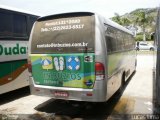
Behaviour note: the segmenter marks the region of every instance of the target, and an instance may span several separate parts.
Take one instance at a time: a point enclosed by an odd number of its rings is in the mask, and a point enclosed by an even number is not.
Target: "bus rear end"
[[[95,49],[95,38],[96,40],[95,33],[96,32],[95,25],[95,15],[92,13],[71,13],[67,14],[63,14],[50,16],[39,19],[35,24],[32,31],[30,39],[29,58],[30,83],[31,87],[32,94],[46,96],[50,96],[57,99],[73,100],[82,101],[87,101],[98,102],[105,101],[105,93],[102,86],[98,86],[98,81],[104,80],[105,69],[103,64],[100,62],[96,62]],[[103,85],[102,81],[100,85]]]

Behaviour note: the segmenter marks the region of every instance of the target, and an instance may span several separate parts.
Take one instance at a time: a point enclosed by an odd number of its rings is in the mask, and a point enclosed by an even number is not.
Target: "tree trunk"
[[[143,36],[143,41],[146,41],[146,35],[144,31]]]

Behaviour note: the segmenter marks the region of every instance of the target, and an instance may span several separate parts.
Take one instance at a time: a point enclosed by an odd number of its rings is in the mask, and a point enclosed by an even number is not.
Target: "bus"
[[[160,7],[156,10],[158,11],[157,14],[156,26],[156,30],[155,33],[153,33],[151,37],[154,39],[154,43],[156,50],[155,48],[154,55],[154,60],[153,75],[153,79],[154,77],[153,82],[153,100],[156,108],[157,104],[159,107],[160,103],[160,51],[159,53],[160,49]]]
[[[0,6],[0,94],[1,94],[20,88],[27,86],[29,86],[29,80],[27,66],[28,45],[29,37],[30,33],[33,23],[37,20],[38,16],[38,15],[33,14],[16,9],[5,6]]]
[[[66,13],[47,16],[39,18],[35,23],[33,27],[29,42],[29,56],[28,60],[30,76],[29,80],[32,94],[43,96],[49,96],[58,99],[91,102],[104,102],[108,100],[115,92],[123,88],[125,83],[132,74],[136,69],[136,58],[135,41],[132,33],[127,29],[96,13],[88,12],[74,12],[72,13]]]

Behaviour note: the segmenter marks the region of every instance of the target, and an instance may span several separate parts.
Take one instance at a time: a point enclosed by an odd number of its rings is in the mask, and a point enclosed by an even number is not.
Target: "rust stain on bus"
[[[1,78],[0,81],[0,85],[3,85],[13,81],[24,71],[27,69],[27,63],[25,64],[10,74],[6,76]],[[10,80],[8,79],[13,78]]]

